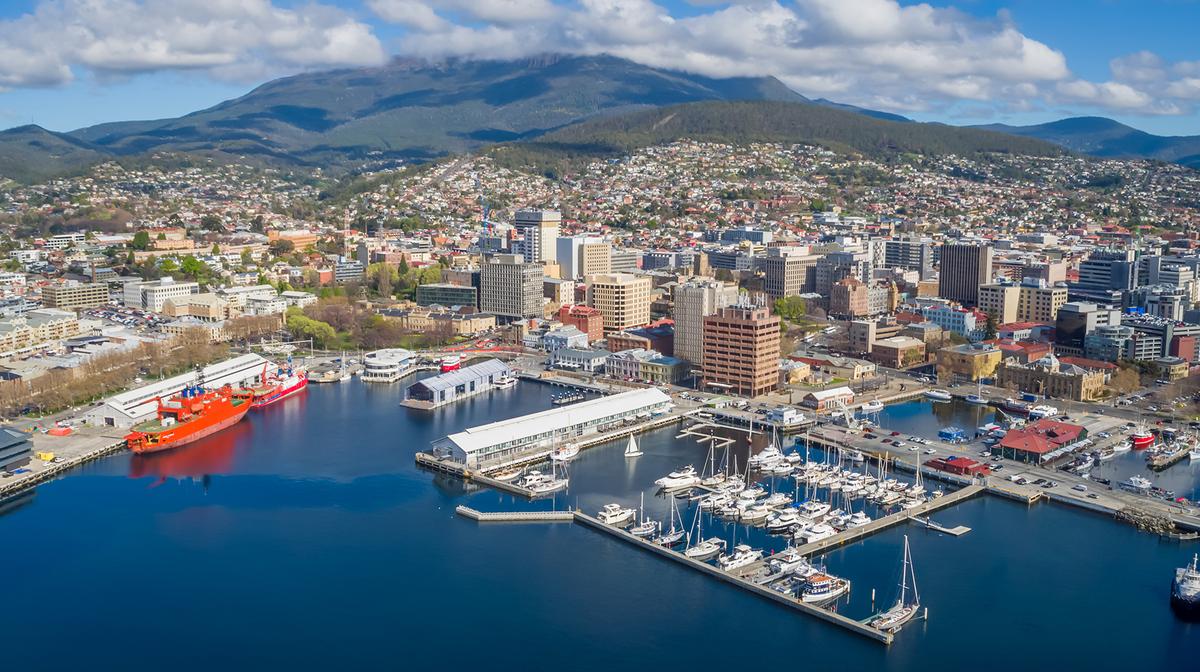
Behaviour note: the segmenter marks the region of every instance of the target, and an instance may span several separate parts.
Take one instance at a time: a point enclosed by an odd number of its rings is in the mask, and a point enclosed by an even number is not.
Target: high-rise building
[[[1018,309],[1021,287],[1013,284],[986,284],[979,287],[977,299],[977,307],[992,318],[997,325],[1012,323],[1018,321]]]
[[[704,350],[702,383],[704,387],[754,397],[777,389],[779,381],[780,331],[781,320],[766,308],[740,305],[721,308],[717,313],[704,318]]]
[[[1071,302],[1062,306],[1057,313],[1055,325],[1055,349],[1059,354],[1079,356],[1084,354],[1086,337],[1101,326],[1122,324],[1121,311],[1102,307],[1092,303]]]
[[[524,261],[520,255],[505,254],[493,256],[481,269],[480,307],[482,311],[496,314],[498,323],[542,316],[543,268],[540,263]]]
[[[652,284],[651,278],[622,273],[586,276],[585,280],[587,287],[587,303],[601,312],[604,320],[603,328],[605,334],[641,326],[650,322],[650,311]]]
[[[526,262],[549,263],[556,262],[557,242],[562,215],[557,211],[549,210],[523,209],[516,212],[514,220],[514,230],[522,236],[521,252]]]
[[[867,316],[869,311],[868,286],[858,279],[851,277],[846,277],[833,284],[829,298],[829,315],[837,317],[854,318]]]
[[[599,238],[583,236],[557,238],[556,259],[560,269],[561,278],[574,280],[593,274],[612,273],[612,245]]]
[[[1096,250],[1080,264],[1078,281],[1069,284],[1069,300],[1089,302],[1118,307],[1122,305],[1124,292],[1131,290],[1138,286],[1138,264],[1135,251],[1131,249],[1123,250]]]
[[[884,253],[883,268],[900,268],[918,271],[922,280],[930,278],[932,274],[933,260],[933,251],[932,244],[928,239],[912,238],[901,238],[884,240]]]
[[[858,252],[839,251],[830,253],[816,262],[814,281],[814,291],[824,297],[829,297],[833,285],[846,277],[851,277],[868,284],[872,278],[873,268],[870,253]]]
[[[977,305],[979,287],[990,282],[992,266],[992,248],[986,245],[970,244],[947,244],[942,246],[939,276],[939,296],[971,306]]]
[[[610,272],[614,273],[627,272],[634,272],[639,270],[642,252],[638,249],[626,248],[617,249],[615,248],[610,250]]]
[[[766,257],[762,258],[761,264],[765,273],[764,290],[775,299],[813,291],[815,285],[816,265],[822,256],[810,254],[808,247],[774,247],[768,249]]]
[[[673,316],[675,323],[674,355],[698,367],[702,365],[704,348],[703,340],[704,318],[713,314],[722,308],[736,303],[738,299],[738,286],[716,281],[695,278],[677,285],[674,289]]]

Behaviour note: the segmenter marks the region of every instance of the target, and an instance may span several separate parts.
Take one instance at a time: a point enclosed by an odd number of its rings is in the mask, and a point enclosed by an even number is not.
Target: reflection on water
[[[230,473],[236,451],[252,432],[250,424],[243,421],[213,435],[190,444],[162,452],[133,455],[130,460],[128,475],[132,478],[157,477],[159,483],[169,478],[195,478]]]

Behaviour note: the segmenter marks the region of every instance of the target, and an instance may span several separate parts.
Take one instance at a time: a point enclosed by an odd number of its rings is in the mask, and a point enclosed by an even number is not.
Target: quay
[[[737,575],[726,572],[715,566],[689,558],[683,554],[635,536],[621,529],[608,525],[593,517],[577,511],[574,516],[576,522],[586,527],[602,532],[668,560],[673,561],[785,607],[804,613],[845,629],[853,633],[887,645],[893,642],[894,635],[871,627],[830,610],[806,604],[801,600],[749,581]]]
[[[58,476],[78,466],[125,449],[125,440],[114,440],[110,437],[63,437],[55,441],[69,441],[73,438],[88,440],[83,452],[72,455],[62,456],[65,446],[60,443],[51,443],[40,436],[33,436],[35,450],[46,450],[62,457],[62,461],[51,463],[42,468],[31,467],[28,473],[15,475],[0,482],[0,501],[10,498]],[[103,441],[102,445],[93,446],[97,441]]]
[[[796,549],[805,556],[810,556],[824,552],[830,549],[851,543],[913,518],[940,510],[974,496],[984,491],[984,487],[977,485],[968,485],[958,490],[928,501],[912,509],[904,510],[882,517],[860,527],[848,529],[825,539],[799,546]]]
[[[534,511],[512,512],[481,512],[465,505],[458,505],[455,510],[456,514],[480,522],[573,522],[576,517],[573,511]]]
[[[929,518],[920,518],[915,516],[911,519],[925,526],[926,528],[954,536],[960,536],[971,531],[970,527],[960,525],[952,528],[949,528],[939,524]]]

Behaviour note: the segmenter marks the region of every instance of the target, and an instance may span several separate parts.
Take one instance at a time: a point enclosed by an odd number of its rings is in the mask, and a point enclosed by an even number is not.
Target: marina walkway
[[[610,535],[665,559],[678,563],[788,608],[804,613],[845,629],[855,634],[889,645],[893,640],[893,635],[873,628],[835,612],[808,604],[794,597],[754,583],[734,574],[726,572],[713,565],[691,559],[680,553],[635,536],[619,528],[606,524],[595,518],[577,511],[574,515],[576,522],[585,526]]]
[[[454,511],[459,515],[480,522],[573,522],[576,517],[573,511],[533,511],[511,512],[482,512],[460,504]]]
[[[797,550],[805,556],[815,555],[836,547],[857,541],[865,537],[906,521],[913,517],[926,515],[965,500],[984,491],[984,488],[978,485],[970,485],[907,510],[903,510],[875,520],[860,527],[848,529],[825,539],[799,546]]]

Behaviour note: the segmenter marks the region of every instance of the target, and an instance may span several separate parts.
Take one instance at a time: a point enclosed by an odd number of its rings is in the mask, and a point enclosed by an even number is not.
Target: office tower
[[[821,259],[820,255],[810,255],[808,247],[776,247],[768,249],[766,257],[762,259],[762,268],[765,274],[764,289],[772,298],[780,298],[814,291],[817,262]]]
[[[516,211],[514,222],[514,230],[522,236],[521,251],[525,262],[552,263],[556,261],[556,248],[561,218],[559,211],[528,209]]]
[[[482,311],[496,314],[498,323],[542,316],[543,283],[543,269],[541,263],[525,262],[519,254],[494,255],[481,269],[480,307]]]
[[[768,308],[739,305],[721,308],[716,314],[704,318],[704,349],[702,384],[707,389],[725,391],[753,397],[778,389],[779,379],[780,335],[780,317],[771,314]]]
[[[652,283],[650,277],[642,277],[631,274],[618,273],[586,276],[588,305],[600,311],[604,320],[603,328],[606,335],[610,333],[644,325],[650,322],[650,310]]]
[[[939,276],[939,296],[971,306],[977,305],[979,287],[990,282],[992,262],[992,250],[991,246],[972,244],[948,244],[942,246]]]
[[[712,280],[692,279],[676,286],[674,290],[674,301],[673,316],[675,323],[674,355],[689,362],[698,367],[703,363],[703,340],[704,318],[714,314],[722,308],[736,303],[738,299],[738,286]]]

